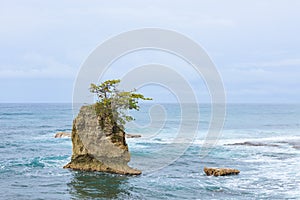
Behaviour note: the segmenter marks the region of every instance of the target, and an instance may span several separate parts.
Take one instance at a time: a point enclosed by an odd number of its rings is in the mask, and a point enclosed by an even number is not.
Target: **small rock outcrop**
[[[135,175],[141,174],[141,171],[130,167],[126,164],[130,161],[130,156],[125,138],[125,132],[115,124],[111,122],[109,118],[105,119],[99,119],[95,110],[95,105],[90,105],[81,107],[79,114],[73,121],[72,142],[73,147],[72,152],[71,162],[67,164],[64,168],[69,168],[77,170],[94,171],[98,171],[122,174]],[[103,120],[100,125],[99,120]]]
[[[57,138],[70,138],[71,137],[71,133],[69,132],[57,132],[54,137]]]
[[[207,176],[219,176],[236,175],[240,173],[240,171],[239,170],[230,168],[210,168],[204,167],[204,172],[205,172]]]
[[[126,136],[125,134],[126,138],[141,138],[141,135],[137,134],[126,134]]]

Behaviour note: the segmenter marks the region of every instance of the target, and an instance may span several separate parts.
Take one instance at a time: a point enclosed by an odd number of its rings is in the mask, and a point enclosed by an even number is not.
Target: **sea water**
[[[164,117],[152,118],[149,115],[150,104],[142,104],[140,112],[132,113],[136,119],[134,123],[127,124],[126,133],[142,134],[143,138],[132,138],[127,140],[131,156],[131,166],[143,169],[145,173],[139,176],[128,176],[95,172],[81,172],[61,168],[69,162],[72,152],[72,146],[70,138],[54,138],[54,133],[62,131],[70,132],[72,128],[73,112],[71,104],[0,104],[0,199],[300,199],[300,105],[252,104],[227,104],[227,112],[222,134],[206,156],[200,156],[201,149],[208,129],[211,117],[211,108],[209,104],[199,104],[200,116],[199,120],[187,117],[183,125],[180,110],[180,106],[176,104],[162,104],[165,110]],[[184,152],[176,152],[176,148],[183,144],[173,142],[180,126],[191,126],[198,122],[197,133]],[[203,166],[212,167],[229,167],[236,168],[241,171],[238,176],[209,177],[204,174]],[[178,153],[176,159],[166,163],[162,162],[173,152]],[[161,167],[151,171],[147,166],[151,166],[151,162],[164,163]],[[160,151],[167,145],[172,145],[169,152]],[[156,121],[159,126],[150,126]]]

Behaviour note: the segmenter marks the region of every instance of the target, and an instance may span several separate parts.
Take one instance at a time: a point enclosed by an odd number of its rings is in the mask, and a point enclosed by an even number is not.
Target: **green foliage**
[[[100,126],[104,129],[104,124],[108,121],[113,125],[117,124],[120,128],[124,129],[124,125],[128,122],[135,119],[125,113],[129,110],[139,110],[139,100],[153,100],[150,98],[146,98],[141,94],[135,93],[135,89],[131,91],[121,91],[117,89],[117,87],[121,80],[108,80],[98,85],[92,83],[89,91],[97,95],[96,112],[99,119]]]

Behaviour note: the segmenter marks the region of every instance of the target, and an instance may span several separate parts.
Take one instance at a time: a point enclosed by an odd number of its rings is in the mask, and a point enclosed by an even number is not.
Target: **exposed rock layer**
[[[57,132],[54,136],[54,138],[71,138],[71,132]],[[125,133],[125,137],[128,138],[141,138],[142,136],[138,134],[131,134]]]
[[[64,168],[69,168],[79,170],[108,172],[113,173],[137,175],[142,173],[139,170],[131,168],[127,164],[130,160],[130,156],[125,139],[125,132],[121,130],[118,126],[107,119],[103,123],[105,128],[101,128],[99,124],[99,120],[96,114],[94,105],[89,106],[82,106],[78,115],[73,121],[72,140],[72,145],[73,145],[71,162],[67,164]]]
[[[204,167],[204,172],[205,172],[207,176],[221,176],[232,175],[236,175],[240,173],[240,171],[236,169],[226,168],[210,168]]]

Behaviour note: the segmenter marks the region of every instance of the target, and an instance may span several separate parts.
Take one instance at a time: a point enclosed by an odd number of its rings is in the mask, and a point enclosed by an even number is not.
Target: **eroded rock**
[[[207,176],[221,176],[232,175],[236,175],[240,173],[240,171],[236,169],[228,168],[210,168],[204,167],[204,172],[205,172]]]
[[[95,111],[94,105],[81,107],[79,114],[73,121],[72,140],[72,146],[73,144],[71,162],[67,164],[64,168],[69,168],[77,170],[94,171],[98,171],[122,174],[136,175],[141,174],[141,171],[130,167],[126,164],[130,161],[130,156],[125,138],[125,132],[118,127],[118,126],[107,119],[104,120],[101,126],[99,124],[99,119]]]

